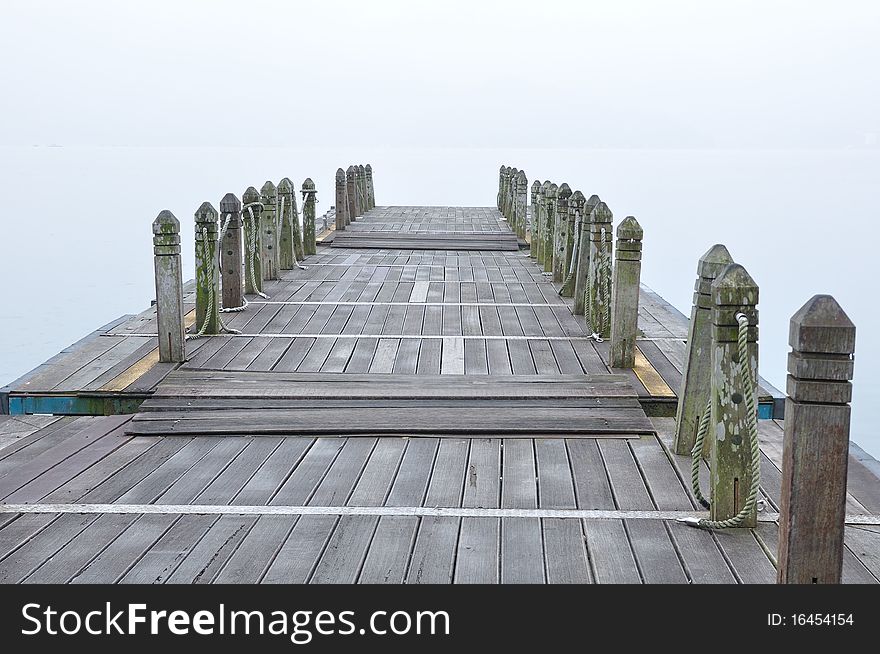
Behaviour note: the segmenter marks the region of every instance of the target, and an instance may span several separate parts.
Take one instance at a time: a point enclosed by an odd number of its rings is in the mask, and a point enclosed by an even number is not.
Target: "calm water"
[[[142,311],[152,297],[151,222],[161,209],[171,209],[183,224],[184,273],[193,276],[192,213],[207,199],[216,205],[224,194],[288,176],[299,185],[307,175],[317,182],[320,214],[332,203],[332,178],[338,165],[356,160],[373,164],[378,204],[494,205],[499,164],[505,163],[525,169],[529,177],[565,182],[589,195],[597,192],[615,213],[615,222],[632,213],[645,229],[643,280],[686,314],[689,310],[697,259],[712,243],[723,242],[761,285],[761,375],[783,389],[789,316],[815,293],[833,293],[858,327],[853,440],[880,458],[880,386],[876,377],[880,356],[875,327],[879,317],[875,295],[875,225],[880,216],[880,150],[813,151],[469,150],[450,149],[390,150],[301,150],[278,148],[40,148],[0,147],[0,194],[6,203],[0,247],[0,268],[4,289],[0,320],[0,383],[13,380],[72,342],[122,314]]]

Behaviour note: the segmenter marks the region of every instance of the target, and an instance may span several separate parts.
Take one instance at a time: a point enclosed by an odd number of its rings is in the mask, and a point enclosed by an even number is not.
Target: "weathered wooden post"
[[[367,194],[367,204],[369,210],[375,208],[375,200],[372,165],[368,164],[365,167]]]
[[[227,309],[236,308],[243,305],[242,273],[242,238],[241,203],[233,193],[227,193],[220,202],[221,220],[226,226],[221,247],[222,297],[222,306]]]
[[[600,201],[592,210],[590,218],[590,255],[589,253],[587,304],[585,311],[594,334],[604,339],[610,336],[610,309],[612,290],[612,248],[613,244],[612,227],[613,214],[604,202]]]
[[[557,283],[564,282],[567,272],[565,261],[565,250],[568,238],[570,224],[569,209],[569,202],[572,192],[568,184],[564,182],[558,189],[556,198],[555,224],[553,240],[554,245],[553,252],[553,281]]]
[[[366,174],[364,165],[357,165],[357,176],[359,193],[360,211],[359,215],[363,215],[368,211],[366,187]]]
[[[284,177],[277,186],[279,214],[278,222],[280,226],[279,237],[279,265],[281,270],[289,270],[296,267],[296,262],[303,259],[302,242],[295,189],[291,179]]]
[[[509,167],[505,168],[504,190],[504,194],[502,200],[502,213],[505,219],[509,221],[510,198],[513,174],[513,168]]]
[[[310,178],[306,178],[302,185],[302,192],[304,208],[303,210],[304,236],[304,247],[306,255],[312,254],[316,254],[315,226],[316,210],[316,190],[314,182]]]
[[[757,419],[758,326],[757,321],[758,286],[744,268],[738,264],[730,264],[724,268],[711,285],[712,311],[711,380],[711,415],[709,424],[711,505],[710,512],[711,520],[726,520],[734,517],[744,508],[752,483],[749,424]],[[747,346],[748,379],[741,374],[738,341],[739,326],[737,316],[743,314],[749,322]],[[757,512],[755,506],[739,526],[752,527],[756,526]]]
[[[585,315],[586,297],[589,286],[591,223],[592,212],[600,201],[599,196],[594,194],[586,200],[581,210],[579,238],[577,260],[575,264],[575,275],[573,297],[573,315]]]
[[[268,280],[278,280],[279,260],[279,233],[277,219],[277,189],[272,181],[266,181],[261,188],[261,197],[262,209],[260,222],[262,235],[262,245],[261,252],[263,279]]]
[[[358,215],[357,210],[357,204],[356,200],[357,194],[356,187],[355,170],[354,166],[349,166],[346,172],[346,187],[348,199],[348,206],[347,225],[355,221]]]
[[[185,344],[182,277],[180,246],[180,223],[169,210],[162,210],[152,224],[153,237],[159,356],[160,362],[183,362],[185,358]]]
[[[787,391],[785,415],[781,503],[778,557],[778,584],[840,583],[842,571],[850,421],[851,380],[853,375],[853,355],[855,348],[855,326],[833,297],[817,294],[795,313],[790,322]]]
[[[516,220],[517,216],[516,205],[516,200],[518,191],[517,187],[519,179],[518,176],[518,170],[514,168],[511,175],[509,192],[508,193],[508,204],[506,217],[511,231],[516,231]]]
[[[196,292],[196,329],[202,334],[216,334],[220,332],[219,317],[220,291],[218,262],[217,258],[218,234],[217,212],[209,202],[204,202],[195,213],[195,270]]]
[[[262,246],[261,213],[263,208],[259,193],[254,187],[248,187],[243,196],[242,216],[243,220],[245,247],[245,293],[250,294],[257,294],[262,293],[263,287],[262,254]]]
[[[684,366],[681,385],[678,395],[674,448],[676,453],[682,455],[689,455],[693,448],[699,423],[706,409],[709,398],[710,389],[711,309],[711,284],[726,266],[734,262],[725,245],[715,244],[699,259],[692,309],[688,328],[687,347],[687,356]]]
[[[525,172],[521,170],[518,174],[517,185],[517,196],[516,209],[517,207],[516,228],[515,230],[520,239],[525,239],[527,206],[528,184]]]
[[[345,172],[340,168],[336,171],[335,182],[336,186],[335,191],[336,213],[335,218],[335,226],[337,231],[344,231],[347,223],[347,210],[348,210],[346,194],[346,181]]]
[[[538,208],[541,185],[539,181],[535,180],[531,187],[531,219],[528,226],[530,247],[529,253],[531,258],[536,259],[538,255],[540,240],[538,236],[540,232],[539,212]]]
[[[558,186],[552,183],[548,185],[545,181],[544,191],[545,199],[545,210],[543,224],[543,243],[542,247],[543,261],[543,270],[547,273],[552,273],[552,268],[554,244],[555,220],[556,198]]]
[[[496,209],[497,207],[500,211],[502,207],[502,202],[504,181],[504,177],[506,166],[503,165],[500,167],[499,174],[498,191],[496,201]]]
[[[569,200],[569,222],[568,239],[565,253],[564,282],[559,294],[563,297],[573,297],[577,271],[577,262],[576,257],[579,250],[579,236],[583,229],[583,211],[587,199],[580,190],[574,192]]]
[[[634,367],[638,319],[639,290],[643,234],[643,230],[634,216],[628,216],[618,225],[612,296],[611,327],[610,366],[620,368],[630,368]]]

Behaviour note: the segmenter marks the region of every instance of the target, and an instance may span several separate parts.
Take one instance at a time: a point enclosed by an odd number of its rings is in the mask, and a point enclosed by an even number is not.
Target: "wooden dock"
[[[155,308],[107,325],[2,390],[0,438],[0,582],[260,583],[771,583],[776,580],[777,522],[782,490],[782,394],[763,381],[759,393],[762,510],[755,528],[711,532],[688,527],[675,519],[700,514],[690,486],[690,458],[674,454],[675,409],[686,358],[688,319],[645,286],[641,286],[635,367],[609,368],[609,342],[597,342],[552,281],[522,248],[526,246],[495,207],[377,207],[341,231],[328,233],[304,265],[262,283],[268,299],[251,295],[247,310],[223,315],[227,326],[240,332],[187,340],[184,364],[159,362]],[[868,466],[850,456],[843,580],[850,583],[880,582],[880,482]],[[183,302],[193,332],[194,287],[189,284]]]

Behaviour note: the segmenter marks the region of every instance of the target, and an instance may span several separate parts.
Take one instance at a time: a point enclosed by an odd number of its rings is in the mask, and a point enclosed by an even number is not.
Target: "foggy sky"
[[[179,145],[577,147],[880,148],[880,2],[706,2],[583,2],[395,1],[229,2],[186,0],[146,2],[3,0],[0,10],[0,80],[0,145]]]

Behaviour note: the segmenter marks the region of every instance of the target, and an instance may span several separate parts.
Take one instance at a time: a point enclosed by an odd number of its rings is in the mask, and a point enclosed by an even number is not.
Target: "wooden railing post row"
[[[375,208],[375,200],[373,176],[373,170],[371,165],[367,164],[365,168],[367,195],[367,208],[371,209]]]
[[[543,271],[547,273],[552,273],[555,227],[556,199],[558,187],[555,183],[545,184],[545,205],[543,241]]]
[[[346,224],[356,221],[358,215],[357,210],[357,195],[355,173],[355,167],[350,165],[346,171],[346,188],[348,203],[347,221]]]
[[[699,423],[709,401],[710,387],[711,310],[711,284],[726,266],[734,262],[724,244],[715,244],[699,259],[693,298],[693,304],[688,328],[687,345],[687,355],[684,366],[681,385],[678,395],[674,449],[678,455],[690,455],[693,448]],[[708,442],[704,449],[704,454],[708,452]]]
[[[519,238],[524,239],[525,237],[527,213],[528,183],[525,172],[521,170],[518,174],[517,183],[517,191],[515,231]]]
[[[576,269],[576,260],[573,264],[575,244],[580,234],[583,230],[583,210],[587,199],[580,190],[576,190],[569,200],[569,218],[568,233],[565,248],[565,260],[563,273],[565,282],[560,290],[560,297],[572,297],[574,293]]]
[[[557,193],[553,242],[553,251],[552,276],[553,282],[560,283],[564,282],[567,271],[565,264],[565,250],[568,238],[570,223],[569,201],[573,192],[567,183],[563,183],[559,188]]]
[[[589,274],[591,223],[592,211],[600,201],[599,197],[594,194],[584,202],[583,206],[580,210],[581,214],[581,224],[579,238],[577,260],[575,264],[575,274],[573,294],[573,306],[572,310],[574,315],[585,315],[586,297],[589,281]]]
[[[643,230],[634,216],[628,216],[617,227],[617,241],[615,251],[614,277],[612,287],[611,330],[610,365],[617,368],[634,368],[636,341],[638,330],[639,289],[643,240]]]
[[[347,218],[348,206],[346,194],[346,180],[345,173],[340,167],[335,174],[335,201],[336,205],[335,224],[336,231],[344,231],[347,224]]]
[[[228,216],[228,222],[221,246],[222,302],[223,308],[235,308],[243,305],[242,271],[242,236],[241,203],[233,193],[227,193],[220,202],[220,222],[226,222]]]
[[[752,480],[750,449],[749,422],[756,419],[756,415],[750,415],[745,395],[752,394],[753,405],[757,410],[758,330],[758,286],[743,266],[734,263],[726,266],[711,284],[712,314],[711,361],[711,414],[707,438],[710,442],[711,520],[726,520],[736,516],[745,505]],[[747,345],[747,355],[749,378],[744,378],[740,371],[738,338],[739,328],[737,314],[745,315],[749,322]],[[755,508],[739,526],[754,527],[757,521],[757,512]]]
[[[277,280],[279,268],[279,234],[277,218],[277,190],[273,182],[266,181],[260,191],[263,208],[261,215],[262,248],[263,275],[265,280]]]
[[[613,214],[604,202],[599,201],[591,211],[589,224],[590,230],[588,275],[587,286],[587,302],[585,313],[593,330],[605,340],[610,337],[610,327],[611,297],[613,292],[612,275],[613,237],[612,226]]]
[[[219,281],[219,272],[217,264],[218,230],[218,213],[209,202],[204,202],[195,213],[195,271],[196,293],[196,311],[195,328],[200,331],[205,326],[204,334],[219,334],[219,309],[221,304]]]
[[[541,187],[540,183],[537,179],[532,183],[531,190],[531,217],[528,226],[530,249],[530,258],[537,259],[541,239],[536,236],[540,233],[539,200],[539,196]]]
[[[842,573],[844,540],[852,385],[856,328],[835,299],[827,294],[812,297],[790,320],[787,390],[785,414],[777,583],[807,584],[814,583],[840,583]]]
[[[314,182],[310,178],[306,178],[302,184],[303,206],[303,217],[304,249],[306,255],[312,255],[316,254],[316,232],[315,228],[316,210],[316,190]]]
[[[245,254],[244,260],[245,290],[246,294],[254,294],[263,291],[262,246],[261,214],[263,209],[259,192],[253,187],[248,187],[242,197],[242,212]],[[251,266],[254,274],[250,274]]]
[[[183,362],[185,358],[185,344],[182,275],[180,247],[180,223],[169,210],[162,210],[152,224],[158,334],[159,361],[164,362]]]

